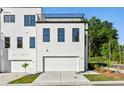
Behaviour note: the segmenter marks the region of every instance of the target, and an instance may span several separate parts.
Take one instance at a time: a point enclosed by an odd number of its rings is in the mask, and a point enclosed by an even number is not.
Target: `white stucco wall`
[[[41,13],[41,8],[3,8],[3,11],[1,15],[1,31],[3,34],[1,35],[2,39],[1,41],[2,43],[2,60],[1,69],[0,71],[3,72],[11,72],[11,65],[14,64],[16,70],[18,66],[15,65],[15,62],[19,63],[20,65],[21,63],[20,64],[21,61],[20,60],[28,60],[25,58],[30,58],[31,61],[35,62],[34,66],[31,66],[32,70],[33,69],[35,70],[32,72],[36,71],[36,48],[32,49],[29,48],[29,37],[36,37],[36,26],[32,27],[24,27],[24,15],[36,15],[36,13]],[[15,23],[4,23],[4,15],[12,15],[10,14],[15,15]],[[5,49],[4,46],[4,37],[9,35],[11,44],[9,49]],[[17,47],[17,37],[23,37],[23,48],[19,49]],[[17,60],[15,61],[14,62],[13,64],[13,59],[14,60]],[[30,69],[30,64],[29,67]],[[19,61],[17,61],[18,59]]]
[[[24,72],[24,68],[22,68],[22,64],[26,63],[25,62],[29,64],[28,69],[27,67],[27,72],[33,73],[36,72],[42,72],[43,70],[43,58],[47,56],[55,56],[53,57],[62,56],[76,57],[79,62],[79,67],[78,71],[84,71],[86,65],[85,64],[85,51],[85,38],[84,23],[37,23],[35,27],[24,27],[24,15],[35,15],[41,13],[41,8],[3,8],[4,11],[3,12],[1,15],[1,33],[2,31],[1,38],[1,48],[2,52],[0,66],[0,72]],[[58,42],[57,39],[57,29],[59,28],[65,28],[65,42]],[[79,28],[80,30],[79,38],[80,36],[80,42],[72,42],[72,28]],[[43,36],[42,32],[43,28],[50,28],[50,42],[43,42]],[[4,15],[11,15],[9,14],[14,14],[15,16],[15,23],[4,23]],[[29,37],[35,37],[36,48],[32,49],[33,48],[29,48]],[[10,37],[10,47],[9,49],[5,49],[4,46],[4,37],[8,37],[6,36]],[[23,37],[23,48],[19,49],[17,47],[17,37]],[[47,51],[48,49],[48,53]]]
[[[84,71],[84,62],[85,64],[84,59],[85,55],[84,52],[85,48],[84,47],[84,33],[85,35],[84,27],[84,23],[38,23],[37,26],[37,51],[36,49],[37,53],[37,70],[39,71],[43,71],[43,57],[46,56],[78,56],[79,58],[79,65],[80,63],[79,71]],[[59,28],[65,28],[65,42],[58,42],[57,39],[58,38],[57,35],[57,29]],[[80,42],[72,42],[72,28],[79,28],[80,30],[79,39],[80,37]],[[43,42],[43,28],[50,28],[50,42]],[[46,51],[47,49],[48,51],[48,52]]]

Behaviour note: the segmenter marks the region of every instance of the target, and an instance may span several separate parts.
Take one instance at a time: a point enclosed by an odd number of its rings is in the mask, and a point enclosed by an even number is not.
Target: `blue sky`
[[[113,23],[113,26],[118,30],[119,38],[119,42],[120,44],[124,44],[124,8],[108,7],[105,8],[101,7],[67,7],[69,8],[63,7],[60,8],[56,7],[44,7],[43,10],[44,13],[84,13],[86,18],[92,18],[90,17],[95,16],[101,19],[102,20],[107,20]]]

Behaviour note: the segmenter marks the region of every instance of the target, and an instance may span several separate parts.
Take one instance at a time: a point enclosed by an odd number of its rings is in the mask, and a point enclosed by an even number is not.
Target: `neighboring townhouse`
[[[0,17],[0,29],[1,33],[0,40],[0,50],[1,54],[0,59],[1,57],[0,64],[0,72],[23,72],[26,70],[21,66],[25,63],[28,63],[27,72],[33,73],[37,72],[54,71],[73,71],[77,72],[84,71],[87,69],[87,55],[88,47],[87,49],[88,35],[88,31],[87,33],[88,26],[86,22],[84,22],[84,16],[81,14],[45,14],[42,12],[42,8],[2,8],[3,10]]]

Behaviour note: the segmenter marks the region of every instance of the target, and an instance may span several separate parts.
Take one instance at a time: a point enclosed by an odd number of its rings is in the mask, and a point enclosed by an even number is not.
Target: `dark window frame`
[[[63,28],[58,28],[58,36],[57,34],[58,38],[58,42],[65,42],[65,29]]]
[[[29,45],[31,49],[32,48],[35,48],[35,41],[35,37],[29,37],[30,41]],[[32,41],[33,39],[34,41]],[[32,45],[32,43],[33,43],[33,44]]]
[[[5,48],[10,48],[10,37],[4,37],[4,42],[5,40],[4,45]],[[8,40],[7,41],[7,39],[8,39]]]
[[[43,28],[43,42],[50,42],[50,28]],[[47,33],[46,34],[46,32],[47,32]]]
[[[15,23],[15,15],[4,15],[4,23]]]
[[[31,27],[32,25],[32,27],[36,25],[36,16],[34,15],[24,15],[24,26],[27,27]]]
[[[87,46],[87,35],[85,33],[85,46]]]
[[[17,37],[17,48],[23,48],[23,37]]]
[[[80,40],[80,38],[79,34],[80,36],[80,29],[78,28],[72,28],[72,42],[80,42],[79,38]]]

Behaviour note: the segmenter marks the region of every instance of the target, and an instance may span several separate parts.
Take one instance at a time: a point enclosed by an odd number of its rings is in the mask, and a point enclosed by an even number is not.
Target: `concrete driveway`
[[[0,86],[7,85],[8,82],[12,81],[21,77],[26,73],[0,73]]]
[[[56,85],[54,86],[59,85],[70,85],[68,86],[72,85],[71,86],[76,85],[80,86],[78,85],[91,85],[89,80],[85,78],[82,74],[77,74],[74,72],[44,72],[46,73],[42,73],[33,83],[33,85],[42,85],[46,86],[44,85],[48,86],[52,85],[52,86]]]

